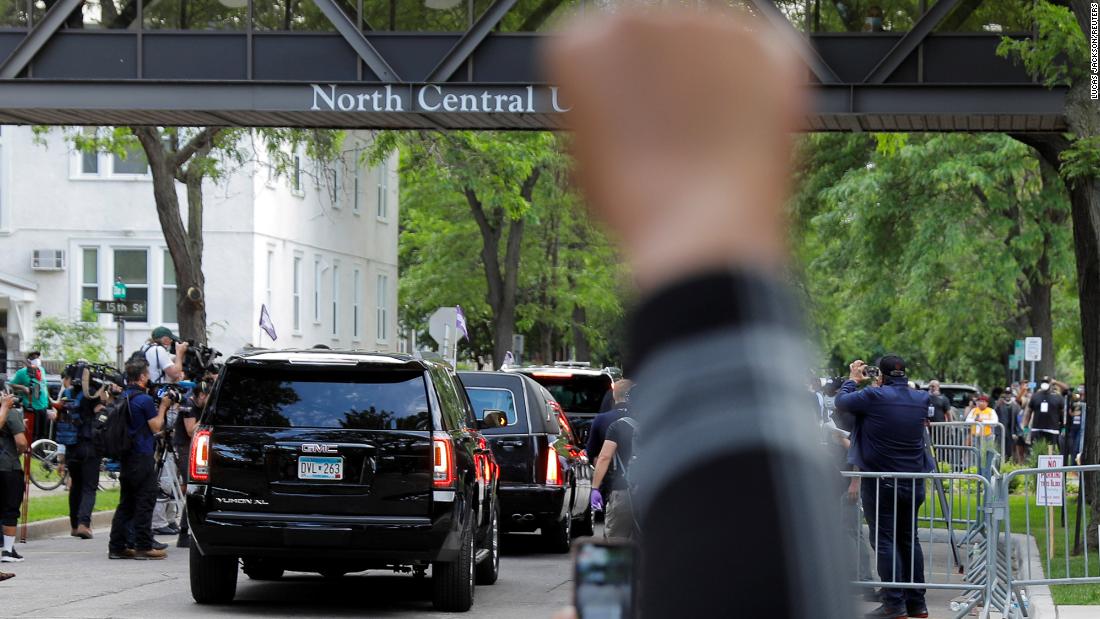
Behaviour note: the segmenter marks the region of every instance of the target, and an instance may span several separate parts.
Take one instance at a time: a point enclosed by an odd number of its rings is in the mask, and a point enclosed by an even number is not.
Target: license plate
[[[343,457],[329,457],[301,456],[298,460],[298,479],[321,480],[343,480]]]

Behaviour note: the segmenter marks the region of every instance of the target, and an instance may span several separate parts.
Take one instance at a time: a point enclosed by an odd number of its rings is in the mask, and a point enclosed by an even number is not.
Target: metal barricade
[[[962,422],[939,422],[929,424],[930,445],[937,460],[948,467],[948,472],[962,472],[975,473],[990,478],[994,467],[999,467],[1005,458],[1007,443],[1005,427],[1003,423],[960,421]]]
[[[991,540],[996,539],[985,532],[988,522],[983,506],[992,496],[991,480],[979,475],[964,473],[893,473],[852,471],[843,473],[844,477],[861,479],[861,499],[846,512],[843,528],[855,555],[856,571],[852,583],[861,587],[881,587],[885,589],[938,589],[958,591],[960,595],[952,606],[959,618],[977,606],[990,608],[990,584],[995,577]],[[879,579],[869,578],[866,566],[868,549],[873,556]]]
[[[1089,518],[1085,497],[1086,482],[1093,484],[1100,473],[1100,465],[1052,466],[1014,470],[998,480],[998,497],[990,511],[991,527],[1002,532],[998,539],[997,570],[1006,577],[991,593],[1007,610],[1005,616],[1011,618],[1032,617],[1025,589],[1031,585],[1056,585],[1100,583],[1100,527],[1095,531],[1088,530]]]

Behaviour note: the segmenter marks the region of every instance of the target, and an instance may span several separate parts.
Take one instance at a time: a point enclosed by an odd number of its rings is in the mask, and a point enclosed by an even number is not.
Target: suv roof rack
[[[586,369],[592,367],[590,362],[584,361],[574,361],[557,361],[553,363],[553,367],[571,368]]]

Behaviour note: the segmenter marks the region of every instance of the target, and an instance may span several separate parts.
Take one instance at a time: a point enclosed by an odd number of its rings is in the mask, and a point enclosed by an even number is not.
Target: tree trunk
[[[572,331],[575,350],[575,360],[580,361],[591,361],[591,353],[590,346],[583,328],[586,324],[586,311],[584,307],[575,305],[573,309],[572,316],[573,320]]]
[[[195,168],[189,167],[185,177],[188,206],[188,256],[189,266],[186,277],[181,277],[177,268],[177,289],[180,293],[177,303],[178,320],[181,338],[206,345],[207,341],[206,325],[207,321],[205,299],[205,279],[202,267],[202,258],[204,246],[202,236],[204,207],[202,191],[202,175]]]
[[[482,237],[482,247],[481,254],[488,287],[488,300],[492,314],[493,360],[494,369],[501,368],[506,353],[510,349],[515,326],[516,297],[523,235],[525,220],[521,217],[512,219],[499,207],[494,209],[490,221],[479,198],[472,189],[467,188],[464,192]],[[521,196],[530,204],[534,188],[541,173],[541,168],[535,168],[521,187]],[[508,228],[503,264],[500,259],[500,244],[505,224]]]
[[[1054,376],[1054,360],[1052,306],[1052,284],[1050,274],[1050,262],[1048,248],[1051,241],[1049,232],[1044,232],[1043,252],[1029,276],[1028,289],[1025,294],[1028,309],[1027,316],[1030,331],[1029,335],[1042,338],[1042,356],[1040,361],[1036,363],[1036,381],[1045,376]],[[1030,363],[1026,363],[1026,369],[1030,372]]]

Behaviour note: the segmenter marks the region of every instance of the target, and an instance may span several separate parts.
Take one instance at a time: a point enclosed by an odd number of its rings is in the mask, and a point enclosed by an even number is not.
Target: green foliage
[[[1088,46],[1082,28],[1070,8],[1054,4],[1047,0],[1039,0],[1033,4],[1032,15],[1038,34],[1037,38],[1019,39],[1004,38],[996,51],[1000,56],[1022,62],[1027,71],[1042,79],[1046,86],[1068,85],[1085,78],[1088,64]]]
[[[1073,260],[1067,201],[1060,183],[1045,182],[1038,161],[1030,149],[1004,135],[916,135],[883,139],[865,135],[819,134],[805,137],[800,146],[797,189],[792,202],[794,248],[803,266],[797,277],[831,368],[842,368],[853,358],[869,359],[891,350],[909,359],[915,378],[939,377],[991,385],[1004,380],[1003,358],[1026,325],[1025,291],[1039,278],[1038,263],[1045,251],[1055,292],[1056,345],[1080,352],[1079,335],[1071,332],[1077,321]]]
[[[46,359],[62,361],[67,364],[81,359],[94,362],[108,362],[107,343],[103,329],[95,321],[68,321],[55,317],[43,317],[36,321],[33,348],[41,351]]]
[[[611,324],[622,315],[622,302],[618,291],[622,272],[610,243],[590,222],[568,180],[568,159],[564,154],[558,137],[548,132],[382,132],[367,157],[376,162],[395,149],[400,151],[401,196],[400,279],[399,312],[401,323],[421,333],[421,342],[431,344],[425,335],[427,318],[438,306],[462,305],[472,339],[462,346],[475,356],[492,357],[494,313],[490,301],[487,267],[482,257],[484,237],[474,217],[469,197],[477,197],[488,220],[503,235],[496,249],[499,260],[504,261],[504,230],[510,221],[523,220],[524,226],[517,276],[516,332],[528,334],[526,355],[529,359],[540,351],[540,344],[548,335],[554,352],[571,345],[574,306],[584,307],[588,320],[580,326],[597,355],[606,354]],[[536,169],[541,170],[529,201],[522,196],[524,183]]]
[[[1063,178],[1072,185],[1089,182],[1100,176],[1100,136],[1092,136],[1088,137],[1072,138],[1072,145],[1060,154],[1061,166],[1060,171]]]

